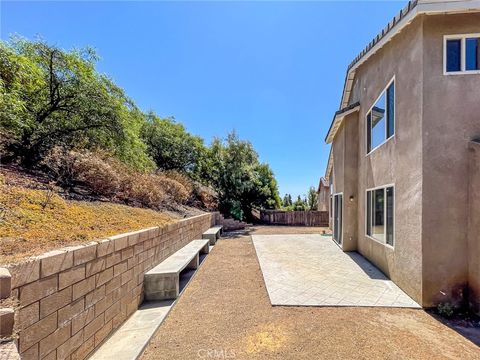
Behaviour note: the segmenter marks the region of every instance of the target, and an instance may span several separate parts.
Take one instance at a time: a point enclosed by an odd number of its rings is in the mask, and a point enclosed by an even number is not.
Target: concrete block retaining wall
[[[13,265],[7,266],[11,276],[7,281],[11,281],[12,296],[18,300],[19,305],[15,310],[15,331],[18,338],[17,343],[22,359],[85,359],[96,348],[135,311],[143,300],[143,274],[192,240],[201,238],[202,233],[216,223],[217,213],[211,213],[190,218],[162,227],[155,227],[134,232],[115,236],[100,241],[50,252],[38,257]],[[2,293],[7,285],[3,283],[5,277],[0,277]]]

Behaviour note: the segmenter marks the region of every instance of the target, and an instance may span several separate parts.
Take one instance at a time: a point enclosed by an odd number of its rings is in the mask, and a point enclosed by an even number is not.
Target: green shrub
[[[265,208],[270,209],[279,208],[281,202],[278,191],[278,187],[273,173],[268,164],[259,162],[258,155],[250,142],[239,139],[236,133],[232,131],[225,140],[215,138],[208,152],[208,173],[210,181],[219,195],[219,207],[222,212],[239,220],[250,219],[252,208]]]
[[[154,208],[165,206],[170,202],[181,204],[198,204],[210,210],[216,203],[224,214],[240,219],[249,217],[253,208],[279,209],[281,202],[275,177],[269,165],[259,161],[258,155],[250,142],[242,140],[233,132],[225,140],[215,139],[208,148],[201,138],[190,133],[172,118],[162,119],[152,112],[144,113],[136,105],[111,79],[96,70],[97,54],[90,48],[67,51],[40,40],[31,41],[21,38],[14,38],[8,42],[0,41],[0,152],[1,162],[16,161],[29,168],[44,167],[65,187],[86,186],[92,193],[112,199],[135,203]],[[206,190],[211,185],[216,191]]]
[[[133,170],[118,160],[105,153],[94,153],[86,151],[80,152],[58,148],[54,148],[44,159],[43,164],[63,186],[72,187],[82,185],[88,188],[92,193],[106,197],[113,200],[119,200],[156,209],[173,204],[184,204],[193,196],[193,186],[186,177],[172,172],[166,173],[147,173]]]
[[[202,139],[187,132],[183,125],[177,122],[172,118],[161,119],[150,111],[145,117],[141,130],[141,136],[143,141],[146,145],[149,156],[153,159],[160,170],[174,170],[190,174],[193,177],[197,176],[200,170],[201,158],[205,155],[206,149]]]
[[[16,157],[24,166],[33,166],[40,162],[47,152],[57,146],[76,148],[100,149],[107,150],[132,167],[144,170],[153,169],[153,163],[146,153],[146,145],[140,140],[140,131],[143,121],[143,115],[123,91],[104,75],[97,72],[95,68],[98,57],[92,49],[88,48],[80,50],[66,51],[40,40],[30,41],[20,38],[14,38],[9,42],[0,42],[0,92],[2,96],[0,103],[0,131],[9,133],[9,141],[4,153]]]
[[[448,302],[444,302],[446,303],[439,303],[437,306],[437,310],[438,314],[446,318],[448,318],[452,317],[455,311],[455,307],[450,303]]]

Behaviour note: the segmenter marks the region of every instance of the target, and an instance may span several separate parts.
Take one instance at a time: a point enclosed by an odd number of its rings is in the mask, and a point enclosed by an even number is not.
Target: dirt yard
[[[143,360],[173,359],[374,359],[480,359],[480,351],[478,347],[422,310],[388,308],[310,307],[271,307],[251,238],[239,234],[219,241],[172,310],[143,356]],[[253,230],[255,234],[322,232],[320,228],[260,227]]]

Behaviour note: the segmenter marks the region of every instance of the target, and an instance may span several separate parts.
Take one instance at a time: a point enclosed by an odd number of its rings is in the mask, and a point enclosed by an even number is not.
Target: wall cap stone
[[[121,250],[126,247],[133,246],[145,240],[149,237],[156,237],[172,231],[177,230],[206,216],[216,216],[219,212],[207,212],[205,213],[178,220],[176,222],[160,226],[150,227],[130,232],[122,233],[105,238],[96,240],[86,244],[74,245],[52,250],[37,256],[23,259],[18,262],[5,265],[10,271],[11,275],[11,289],[15,289],[19,287],[63,271],[69,268],[70,259],[73,255],[73,263],[71,267],[79,265],[90,261],[94,258],[108,255],[115,251]],[[95,251],[96,253],[95,257],[92,256]]]
[[[8,269],[0,267],[0,299],[4,299],[10,297],[11,293],[11,275]]]
[[[74,342],[80,346],[78,335],[87,327],[92,333],[91,339],[95,340],[87,346],[69,350],[72,357],[85,358],[97,345],[97,338],[102,339],[110,334],[113,328],[117,328],[137,307],[142,300],[143,274],[157,263],[187,242],[198,236],[215,221],[218,213],[205,213],[189,218],[177,219],[175,223],[156,226],[103,238],[81,245],[69,246],[49,251],[37,256],[22,260],[15,264],[8,265],[2,273],[10,274],[10,298],[20,299],[20,307],[14,305],[17,318],[17,325],[20,326],[19,317],[23,310],[23,317],[30,316],[31,320],[17,329],[20,349],[27,356],[38,357],[31,348],[46,354],[57,345],[56,338]],[[87,301],[93,306],[87,307]]]
[[[0,308],[0,338],[9,338],[11,337],[13,333],[14,323],[14,309],[12,308]]]

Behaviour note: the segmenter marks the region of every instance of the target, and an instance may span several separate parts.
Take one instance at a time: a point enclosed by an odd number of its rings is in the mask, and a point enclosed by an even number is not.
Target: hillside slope
[[[14,174],[10,171],[0,168],[0,264],[4,264],[14,262],[26,257],[37,255],[49,250],[65,246],[83,243],[117,234],[154,226],[159,226],[176,221],[180,217],[187,216],[180,213],[163,212],[100,201],[86,201],[68,200],[60,196],[56,188],[50,188],[36,179],[23,174]]]

